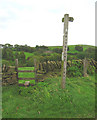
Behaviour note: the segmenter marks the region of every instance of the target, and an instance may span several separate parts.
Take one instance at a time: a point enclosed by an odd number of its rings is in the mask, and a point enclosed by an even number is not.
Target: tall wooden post
[[[87,76],[87,72],[88,62],[86,58],[83,60],[83,76],[86,77]]]
[[[15,67],[17,80],[18,83],[18,59],[16,59],[15,62]]]
[[[37,68],[35,67],[37,67],[36,63],[36,59],[34,59],[34,65],[35,77],[35,82],[39,82],[37,80]]]
[[[64,17],[63,19],[62,17],[62,22],[64,22],[64,29],[63,42],[63,46],[62,59],[62,80],[61,85],[64,90],[65,87],[66,76],[66,72],[67,58],[67,49],[68,35],[68,21],[74,22],[72,21],[75,20],[71,17],[69,17],[69,14],[65,14]]]

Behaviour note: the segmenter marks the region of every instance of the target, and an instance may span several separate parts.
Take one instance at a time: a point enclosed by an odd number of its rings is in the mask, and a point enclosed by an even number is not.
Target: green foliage
[[[95,47],[93,48],[94,47],[90,47],[85,50],[87,53],[95,53]]]
[[[50,58],[49,60],[52,61],[61,61],[61,57],[62,55],[57,53],[53,53]]]
[[[72,64],[71,62],[72,65],[67,66],[67,76],[70,77],[76,77],[84,75],[83,74],[83,65],[78,61],[72,60]]]
[[[60,48],[53,48],[52,52],[53,51],[54,52],[62,54],[60,53],[62,53],[62,49]]]
[[[2,54],[2,58],[5,60],[9,60],[11,64],[11,65],[15,65],[15,62],[13,62],[17,57],[19,60],[19,66],[33,66],[34,64],[33,60],[37,55],[37,60],[38,62],[43,61],[61,61],[62,55],[62,46],[48,46],[50,47],[44,46],[39,46],[37,45],[36,47],[32,47],[25,45],[17,45],[19,44],[14,45],[14,48],[13,46],[9,44],[7,44],[3,45],[4,49],[3,47]],[[69,51],[67,51],[67,58],[68,60],[79,59],[83,59],[84,57],[96,59],[95,57],[95,53],[90,51],[95,51],[94,46],[83,45],[83,52],[75,50],[76,45],[69,45],[68,48]],[[23,51],[25,55],[25,56],[19,52]],[[82,48],[82,45],[78,45],[78,47],[81,46]]]
[[[2,113],[2,117],[5,118],[36,118],[34,119],[43,118],[80,118],[94,118],[95,116],[95,76],[88,76],[90,77],[86,77],[68,78],[66,80],[66,89],[61,89],[61,77],[51,78],[51,77],[46,78],[44,83],[42,83],[42,82],[33,87],[29,87],[25,88],[25,87],[12,86],[2,87],[2,109],[3,107]],[[11,105],[9,104],[14,103]]]
[[[83,46],[77,45],[75,46],[75,50],[79,51],[83,51]]]
[[[94,66],[90,65],[89,65],[87,70],[87,74],[91,75],[95,74],[95,72],[96,68]]]
[[[47,56],[51,56],[51,54],[49,53],[44,53],[40,55],[44,57]]]
[[[13,47],[13,45],[12,45],[8,43],[4,45],[1,46],[4,48],[8,48],[12,49]]]
[[[24,63],[25,61],[25,55],[23,51],[21,51],[19,55],[19,58],[20,62]]]
[[[86,56],[86,54],[82,52],[81,52],[77,54],[77,59],[84,59]]]
[[[68,68],[67,69],[67,73],[68,77],[75,77],[82,76],[82,71],[77,67],[79,66],[72,66]]]
[[[2,60],[2,66],[5,64],[7,67],[10,66],[10,62],[6,60]]]
[[[6,48],[3,48],[2,53],[2,58],[5,59],[7,58],[7,52]]]
[[[94,48],[92,47],[90,47],[85,50],[85,54],[86,58],[91,58],[95,59],[95,54],[96,50],[95,46]]]
[[[16,51],[15,54],[15,59],[19,59],[20,54],[19,56],[19,52]]]
[[[2,53],[2,58],[6,60],[14,60],[13,51],[9,48],[3,48]]]
[[[29,67],[34,66],[34,61],[33,57],[31,58],[26,61],[26,66]]]
[[[25,45],[21,45],[15,44],[13,49],[15,50],[13,51],[22,51],[31,53],[35,51],[35,48]]]
[[[56,53],[51,54],[53,55],[48,56],[48,54],[44,56],[45,55],[40,56],[39,61],[40,59],[40,63],[41,62],[54,61],[61,61],[61,55]]]
[[[67,60],[76,60],[77,58],[77,56],[73,55],[67,55]]]

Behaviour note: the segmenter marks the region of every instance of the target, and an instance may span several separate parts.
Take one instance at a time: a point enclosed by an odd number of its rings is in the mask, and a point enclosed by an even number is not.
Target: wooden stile
[[[16,72],[17,82],[18,80],[18,59],[15,60],[16,66],[15,64],[15,69],[17,73]]]
[[[18,70],[18,59],[16,59],[16,67],[15,67],[17,74],[17,80],[35,80],[36,83],[37,81],[37,74],[36,63],[36,59],[34,59],[34,70]],[[35,74],[35,78],[19,78],[18,75],[19,72],[34,72]],[[20,83],[17,84],[20,86],[26,86],[24,84]],[[31,84],[29,85],[33,86],[35,85]]]
[[[34,72],[34,70],[18,70],[18,72]]]
[[[36,63],[36,59],[34,59],[34,67],[35,71],[34,69],[35,73],[35,82],[39,82],[37,80],[37,70],[36,65],[37,67]]]
[[[83,60],[83,74],[85,78],[87,76],[87,72],[88,62],[86,58]]]
[[[35,78],[18,78],[18,80],[35,80]]]
[[[16,66],[8,66],[8,68],[16,68]]]

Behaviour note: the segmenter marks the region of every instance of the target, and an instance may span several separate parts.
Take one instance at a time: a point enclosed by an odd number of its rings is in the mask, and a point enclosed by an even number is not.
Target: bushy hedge
[[[83,47],[78,45],[76,45],[75,48],[75,50],[79,51],[83,51]]]

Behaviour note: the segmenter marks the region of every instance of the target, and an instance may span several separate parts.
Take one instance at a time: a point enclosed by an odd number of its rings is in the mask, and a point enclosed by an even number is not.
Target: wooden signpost
[[[67,57],[67,48],[68,34],[68,21],[73,22],[74,18],[73,20],[73,17],[69,17],[69,14],[65,14],[64,17],[63,19],[62,17],[62,22],[64,22],[64,29],[63,42],[63,46],[62,59],[62,81],[61,85],[64,90],[65,87],[66,73]]]

